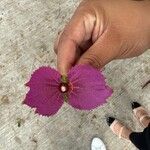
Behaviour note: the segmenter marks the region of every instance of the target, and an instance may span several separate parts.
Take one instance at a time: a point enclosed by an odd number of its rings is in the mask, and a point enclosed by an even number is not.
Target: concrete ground
[[[132,114],[130,103],[132,100],[136,100],[150,110],[150,86],[148,86],[144,89],[142,89],[142,85],[148,80],[150,79],[150,51],[148,51],[140,57],[126,60],[115,61],[106,66],[105,70],[105,74],[108,80],[108,84],[114,89],[114,93],[107,104],[102,107],[89,112],[81,111],[76,110],[65,104],[56,116],[48,118],[34,114],[34,110],[22,105],[23,100],[27,91],[24,85],[28,80],[32,71],[40,66],[45,65],[56,66],[56,57],[53,51],[53,47],[54,39],[58,31],[63,28],[63,27],[70,17],[78,4],[80,0],[7,0],[1,0],[0,3],[0,150],[90,150],[90,144],[92,137],[96,136],[101,138],[105,143],[107,147],[107,150],[133,150],[135,149],[133,145],[127,141],[119,139],[110,131],[105,121],[105,116],[111,115],[116,117],[130,127],[135,131],[141,131],[142,129],[136,121]]]

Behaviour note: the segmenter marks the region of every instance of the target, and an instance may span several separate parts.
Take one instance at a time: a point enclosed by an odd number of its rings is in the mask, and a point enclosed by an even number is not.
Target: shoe
[[[125,134],[123,133],[125,132],[128,131],[126,132],[131,132],[131,130],[129,129],[121,123],[119,123],[121,122],[116,119],[112,117],[108,117],[106,120],[108,125],[114,134],[118,136],[120,138],[127,139],[128,141],[129,137]]]
[[[116,119],[112,117],[108,117],[106,120],[106,121],[109,127],[110,125],[111,127],[111,125],[115,120]]]
[[[134,116],[136,117],[139,122],[144,128],[147,127],[147,124],[144,123],[144,119],[149,118],[150,118],[150,117],[148,113],[144,107],[142,106],[140,106],[142,105],[137,102],[132,102],[132,105],[131,103],[132,107]]]
[[[91,150],[106,150],[106,147],[101,139],[96,137],[97,138],[93,138],[91,145]]]
[[[132,109],[135,109],[141,106],[142,105],[137,102],[132,102],[131,105],[132,105]]]

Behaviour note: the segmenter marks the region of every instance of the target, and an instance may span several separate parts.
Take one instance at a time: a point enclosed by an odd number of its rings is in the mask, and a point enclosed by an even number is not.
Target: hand
[[[115,59],[120,59],[132,57],[137,56],[141,54],[150,47],[150,16],[149,18],[150,10],[150,1],[115,0],[84,0],[79,6],[74,14],[72,18],[61,34],[60,34],[55,43],[55,51],[58,57],[58,69],[61,74],[66,74],[70,68],[76,64],[90,64],[97,68],[102,68],[106,64]]]

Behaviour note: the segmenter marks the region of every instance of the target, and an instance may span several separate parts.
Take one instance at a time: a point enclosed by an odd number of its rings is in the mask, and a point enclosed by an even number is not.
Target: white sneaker
[[[100,138],[93,138],[91,145],[91,150],[106,150],[106,148],[103,142]]]

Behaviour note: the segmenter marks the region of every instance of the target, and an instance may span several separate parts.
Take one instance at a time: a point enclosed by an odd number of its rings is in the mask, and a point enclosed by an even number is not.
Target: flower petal
[[[91,66],[87,65],[78,65],[71,69],[68,75],[69,80],[72,85],[72,90],[69,94],[69,104],[78,109],[85,110],[90,110],[95,108],[101,105],[106,102],[106,99],[111,96],[112,92],[112,89],[107,86],[104,77],[100,71],[96,69]]]
[[[49,67],[41,67],[35,71],[32,75],[30,80],[27,84],[26,82],[26,86],[32,87],[36,87],[38,84],[38,89],[39,87],[39,86],[43,86],[43,85],[45,86],[47,84],[51,86],[58,86],[60,82],[61,75],[55,70]]]
[[[49,67],[41,67],[33,73],[31,78],[29,82],[26,85],[30,87],[30,90],[26,96],[24,103],[25,104],[33,108],[36,108],[36,112],[41,115],[47,116],[54,115],[59,110],[63,103],[63,98],[59,90],[60,74],[55,70]]]

